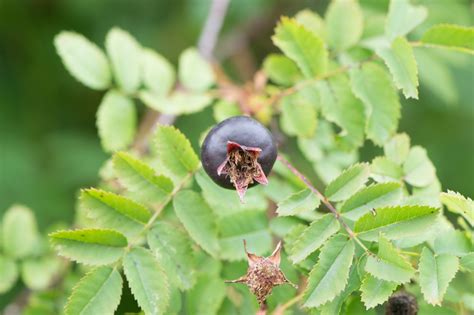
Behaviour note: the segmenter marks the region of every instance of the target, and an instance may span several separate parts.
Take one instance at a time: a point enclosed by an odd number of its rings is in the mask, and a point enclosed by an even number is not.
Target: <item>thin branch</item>
[[[209,60],[211,60],[213,56],[213,52],[216,45],[218,36],[222,26],[229,4],[230,0],[213,0],[203,29],[198,42],[198,48],[203,57]]]
[[[366,246],[357,238],[356,234],[352,230],[345,222],[341,217],[340,213],[336,209],[324,195],[312,185],[312,183],[300,172],[286,159],[282,156],[278,154],[278,160],[282,162],[292,173],[302,180],[309,189],[315,194],[316,194],[344,228],[352,239],[354,239],[367,253],[371,253]]]
[[[291,307],[295,304],[299,302],[302,298],[304,294],[304,292],[300,292],[300,293],[285,303],[277,307],[273,313],[273,315],[283,315],[286,310]]]

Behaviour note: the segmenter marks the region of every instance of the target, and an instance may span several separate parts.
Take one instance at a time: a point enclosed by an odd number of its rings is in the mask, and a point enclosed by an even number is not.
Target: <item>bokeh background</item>
[[[62,30],[75,30],[103,47],[105,35],[112,26],[119,26],[134,35],[143,45],[155,49],[175,64],[181,51],[197,42],[208,9],[210,0],[0,0],[0,215],[13,203],[25,204],[35,210],[41,229],[59,221],[71,223],[74,215],[75,197],[79,188],[91,186],[98,180],[97,171],[108,156],[100,148],[95,125],[95,113],[103,93],[90,90],[74,80],[64,68],[53,46],[53,37]],[[409,133],[413,143],[426,147],[435,165],[444,190],[449,188],[468,196],[474,196],[474,60],[471,56],[455,53],[417,50],[420,64],[420,101],[404,101],[400,130]],[[264,56],[277,50],[269,38],[280,15],[292,15],[304,8],[310,8],[323,15],[329,1],[317,0],[232,0],[215,54],[237,81],[246,81],[260,65]],[[464,25],[473,25],[473,6],[470,0],[416,0],[429,8],[429,17],[417,31],[421,32],[434,23],[446,22]],[[197,114],[180,117],[176,124],[190,136],[196,149],[198,134],[212,123],[211,110]],[[389,0],[360,0],[362,6],[374,12],[386,12]],[[367,143],[361,152],[363,158],[368,160],[381,151]],[[419,34],[415,33],[411,35],[415,40]]]

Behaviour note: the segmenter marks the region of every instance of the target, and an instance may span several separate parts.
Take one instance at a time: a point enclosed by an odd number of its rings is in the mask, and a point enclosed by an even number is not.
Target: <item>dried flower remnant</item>
[[[400,291],[392,295],[388,300],[385,312],[386,315],[418,315],[418,305],[415,297],[407,292]]]
[[[235,280],[225,281],[228,283],[243,283],[247,285],[252,293],[255,295],[262,309],[266,308],[265,303],[267,297],[271,294],[273,287],[283,284],[290,284],[296,288],[296,286],[289,281],[280,269],[280,262],[281,242],[279,242],[273,253],[268,257],[263,257],[247,252],[246,243],[244,239],[244,247],[247,257],[249,266],[247,272],[247,274]]]
[[[218,167],[217,172],[218,175],[225,174],[230,177],[230,180],[233,184],[238,194],[242,202],[249,185],[254,183],[254,181],[264,185],[268,185],[268,181],[258,160],[258,158],[262,150],[256,147],[250,147],[244,146],[232,141],[227,141],[227,157],[222,164]]]

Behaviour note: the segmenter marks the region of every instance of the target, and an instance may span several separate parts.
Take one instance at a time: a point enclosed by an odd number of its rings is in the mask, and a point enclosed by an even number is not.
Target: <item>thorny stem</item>
[[[356,235],[349,226],[345,223],[340,214],[330,202],[320,191],[316,189],[308,179],[300,172],[286,159],[282,156],[278,154],[278,160],[282,162],[292,173],[302,180],[311,191],[319,197],[319,198],[331,212],[348,233],[350,237],[356,241],[366,253],[371,254],[368,248],[358,239]]]

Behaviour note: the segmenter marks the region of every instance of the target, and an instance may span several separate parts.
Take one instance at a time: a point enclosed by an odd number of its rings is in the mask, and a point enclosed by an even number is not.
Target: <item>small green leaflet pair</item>
[[[125,152],[117,152],[112,159],[114,175],[128,192],[127,197],[98,189],[86,189],[81,192],[80,207],[88,215],[90,228],[55,232],[50,235],[51,241],[58,253],[66,258],[94,267],[76,286],[65,308],[66,314],[112,314],[120,302],[123,280],[119,270],[123,269],[124,274],[134,296],[146,314],[164,314],[168,307],[173,289],[189,290],[196,282],[194,261],[191,241],[184,230],[175,224],[164,221],[155,222],[166,206],[189,180],[199,167],[199,161],[188,140],[175,127],[159,126],[154,137],[156,160],[167,175],[158,175],[152,167]],[[145,238],[149,248],[142,246]]]
[[[133,141],[135,136],[137,115],[133,99],[137,98],[147,106],[162,113],[175,115],[200,111],[211,103],[213,98],[207,91],[215,82],[214,73],[210,65],[198,52],[195,48],[188,48],[181,54],[179,62],[179,71],[177,75],[173,66],[162,56],[151,49],[142,47],[134,37],[122,29],[115,27],[109,31],[106,37],[105,44],[107,55],[96,45],[78,33],[63,31],[55,37],[55,47],[69,73],[86,86],[95,90],[108,90],[102,100],[97,112],[97,127],[103,148],[109,152],[126,149]],[[173,91],[177,76],[183,88],[179,91]]]

